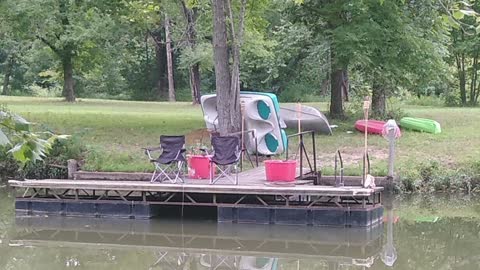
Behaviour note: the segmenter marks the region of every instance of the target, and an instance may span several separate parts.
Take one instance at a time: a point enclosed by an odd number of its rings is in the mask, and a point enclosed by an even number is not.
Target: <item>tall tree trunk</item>
[[[386,90],[382,84],[375,81],[374,81],[372,89],[372,110],[374,115],[380,117],[380,118],[385,116],[386,114]]]
[[[158,100],[166,99],[168,95],[167,69],[167,55],[165,41],[165,30],[163,26],[155,30],[149,32],[150,36],[151,36],[155,43],[155,55],[157,71],[156,82],[156,88],[155,99]]]
[[[192,95],[192,103],[193,105],[197,104],[200,104],[201,91],[200,87],[201,83],[200,76],[200,65],[197,63],[190,68],[190,84]]]
[[[348,102],[349,100],[349,81],[348,70],[345,69],[343,72],[342,77],[342,94],[345,102]]]
[[[193,51],[196,47],[197,39],[196,22],[197,18],[197,9],[195,8],[191,9],[186,6],[185,0],[180,0],[185,18],[187,23],[186,28],[187,41],[188,45]],[[201,89],[200,68],[199,62],[189,67],[190,83],[192,98],[192,104],[200,104]]]
[[[461,54],[456,56],[457,71],[459,80],[459,86],[460,92],[461,102],[462,106],[467,104],[466,85],[466,80],[465,63],[465,59],[464,54]]]
[[[340,67],[336,62],[335,49],[333,43],[331,43],[330,48],[330,59],[331,64],[330,83],[331,96],[330,105],[330,117],[335,118],[344,118],[344,110],[343,105],[344,101],[343,99],[344,73],[347,69]]]
[[[173,64],[172,51],[171,44],[170,25],[170,21],[167,15],[166,14],[165,23],[165,28],[166,44],[167,62],[167,66],[168,86],[169,100],[170,102],[174,102],[176,101],[173,75]]]
[[[13,55],[9,55],[8,59],[7,57],[7,62],[6,64],[4,77],[2,94],[5,95],[9,95],[10,93],[9,89],[10,79],[13,68],[13,66],[15,62],[14,56]]]
[[[343,99],[342,91],[343,75],[344,70],[342,69],[333,69],[330,75],[331,88],[330,115],[333,118],[343,118],[344,116]]]
[[[233,58],[231,78],[231,92],[233,96],[233,112],[240,112],[240,49],[242,45],[243,41],[244,22],[244,18],[246,10],[246,0],[241,0],[241,7],[237,29],[235,29],[234,19],[230,0],[226,0],[226,6],[230,23],[230,29],[232,49],[232,54]],[[240,114],[235,113],[232,117],[232,122],[236,123],[240,123]],[[236,130],[238,131],[241,127],[237,127]]]
[[[474,104],[475,105],[477,105],[480,97],[480,81],[479,84],[478,83],[476,90],[477,88],[477,91],[475,95]]]
[[[64,96],[67,102],[75,102],[74,82],[73,75],[73,69],[72,56],[71,52],[65,52],[62,57],[62,63],[64,79],[64,86],[63,90]]]
[[[473,61],[471,76],[470,91],[470,99],[469,101],[470,105],[474,106],[476,103],[475,99],[476,95],[477,87],[477,80],[478,60],[478,50],[477,50],[474,56]]]
[[[213,16],[214,30],[213,43],[214,57],[217,100],[217,108],[219,124],[219,131],[222,136],[232,132],[239,130],[240,122],[232,121],[236,118],[240,119],[240,111],[235,111],[234,106],[234,102],[235,94],[231,92],[231,80],[229,66],[229,56],[227,44],[226,13],[225,15],[225,0],[213,0]]]

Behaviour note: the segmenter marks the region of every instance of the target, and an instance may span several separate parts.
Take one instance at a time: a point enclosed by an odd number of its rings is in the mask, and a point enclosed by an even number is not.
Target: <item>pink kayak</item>
[[[383,128],[386,122],[377,120],[368,120],[367,132],[371,134],[380,134],[381,136]],[[366,125],[365,120],[357,120],[355,123],[355,128],[360,131],[363,132],[365,132]]]

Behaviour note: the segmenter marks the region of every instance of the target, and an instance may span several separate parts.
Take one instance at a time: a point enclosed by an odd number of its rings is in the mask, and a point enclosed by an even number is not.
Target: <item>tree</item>
[[[32,161],[40,160],[47,155],[56,139],[63,139],[69,137],[64,135],[56,135],[49,132],[35,133],[31,131],[31,123],[20,116],[3,109],[0,112],[0,150],[4,150],[4,147],[7,147],[7,151],[19,162],[23,164]]]
[[[353,55],[351,50],[346,51],[341,49],[345,46],[343,39],[349,35],[354,34],[352,30],[352,18],[360,5],[357,1],[353,2],[344,0],[324,0],[320,1],[306,0],[302,4],[297,6],[294,11],[300,21],[309,27],[313,28],[315,34],[325,36],[329,45],[331,66],[330,71],[330,88],[331,92],[330,107],[330,116],[334,118],[340,118],[344,117],[344,109],[343,105],[345,96],[344,91],[345,79],[348,78],[348,67]]]
[[[476,31],[471,28],[478,22],[475,16],[464,16],[469,11],[476,13],[480,8],[480,3],[475,2],[473,6],[467,7],[470,9],[460,9],[453,12],[452,17],[459,22],[456,24],[452,24],[450,35],[452,43],[451,42],[450,50],[454,64],[457,70],[457,77],[460,94],[460,101],[462,105],[469,105],[473,106],[478,104],[480,93],[480,81],[478,80],[480,49],[480,28]],[[452,18],[445,15],[447,21]]]
[[[216,82],[217,102],[217,108],[219,123],[219,132],[224,135],[230,133],[235,132],[240,130],[240,49],[242,45],[245,12],[247,0],[242,0],[238,18],[238,24],[236,27],[230,0],[213,0],[214,36],[213,40]],[[229,64],[230,60],[227,39],[227,28],[226,17],[228,16],[230,24],[230,41],[232,45],[232,55],[233,61],[231,69]]]
[[[196,6],[194,6],[191,8],[187,6],[186,0],[179,0],[182,8],[186,23],[186,35],[187,45],[191,51],[195,50],[197,46],[197,35],[196,24],[198,16],[198,10]],[[196,62],[189,66],[189,81],[191,89],[192,99],[193,104],[200,104],[201,89],[200,68],[200,63]]]
[[[357,37],[346,41],[353,45],[363,55],[357,61],[357,68],[361,68],[363,76],[369,79],[372,91],[372,110],[377,117],[386,117],[386,101],[398,88],[411,89],[422,82],[429,82],[435,80],[442,80],[442,75],[445,70],[444,59],[446,48],[443,44],[443,40],[438,37],[445,33],[438,23],[438,9],[435,2],[424,1],[420,4],[416,3],[405,3],[394,1],[385,1],[381,6],[374,0],[365,2],[365,7],[353,19],[355,23]]]
[[[10,83],[11,78],[12,78],[15,66],[18,61],[18,56],[27,46],[20,40],[18,35],[14,32],[8,22],[3,3],[0,3],[0,70],[3,71],[3,83],[1,91],[1,95],[9,95],[11,86]]]
[[[169,97],[168,101],[172,102],[176,101],[175,93],[173,69],[172,48],[172,43],[170,29],[170,20],[166,14],[164,23],[165,27],[166,44],[167,66],[168,88]]]
[[[9,19],[14,25],[12,28],[15,31],[21,32],[24,40],[38,40],[50,48],[59,60],[63,76],[63,94],[66,100],[70,102],[75,101],[75,88],[74,73],[75,59],[84,51],[101,44],[105,40],[114,36],[114,31],[115,26],[111,15],[115,14],[122,5],[117,4],[113,4],[106,0],[98,1],[85,1],[51,0],[33,1],[23,0],[15,1],[11,0],[6,3]]]

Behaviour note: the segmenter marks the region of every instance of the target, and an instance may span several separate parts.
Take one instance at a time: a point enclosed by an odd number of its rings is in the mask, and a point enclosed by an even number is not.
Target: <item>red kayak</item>
[[[380,134],[381,136],[383,128],[386,122],[377,120],[368,120],[368,123],[367,132],[371,134]],[[365,132],[366,124],[365,125],[365,120],[357,120],[355,123],[355,128],[360,131],[363,132]]]

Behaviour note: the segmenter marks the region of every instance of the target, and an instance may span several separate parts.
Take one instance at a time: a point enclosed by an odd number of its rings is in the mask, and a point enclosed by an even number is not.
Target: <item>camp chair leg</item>
[[[172,183],[177,183],[177,181],[184,183],[184,181],[181,174],[182,173],[181,169],[183,168],[184,163],[183,161],[179,161],[174,164],[171,164],[163,167],[159,164],[155,163],[155,167],[156,167],[154,172],[152,175],[151,181],[152,183],[157,181],[162,182],[166,180],[170,181]],[[178,168],[179,169],[175,170],[174,166],[177,166]]]
[[[156,180],[160,180],[161,183],[162,181],[162,175],[164,174],[164,170],[157,164],[155,162],[155,169],[152,175],[151,180],[152,183],[158,181]]]
[[[156,178],[155,176],[156,174],[156,168],[152,174],[152,176],[150,180],[151,183],[155,182]]]
[[[175,177],[173,181],[170,182],[175,183],[177,183],[177,181],[182,182],[180,183],[184,183],[184,181],[181,175],[182,173],[182,171],[184,163],[183,161],[178,161],[177,168],[175,175]]]
[[[238,185],[238,168],[237,164],[234,165],[235,173],[235,185]]]
[[[213,176],[214,174],[213,169],[214,171],[213,166],[214,166],[213,162],[210,161],[210,168],[209,172],[210,176],[210,184],[211,184],[215,183],[213,181]]]
[[[210,184],[214,184],[219,180],[224,177],[230,182],[233,184],[238,185],[238,162],[237,164],[233,164],[222,166],[217,165],[217,166],[219,173],[217,177],[214,177],[211,169],[210,173]],[[234,173],[236,175],[231,175]],[[231,171],[234,170],[234,172]]]

